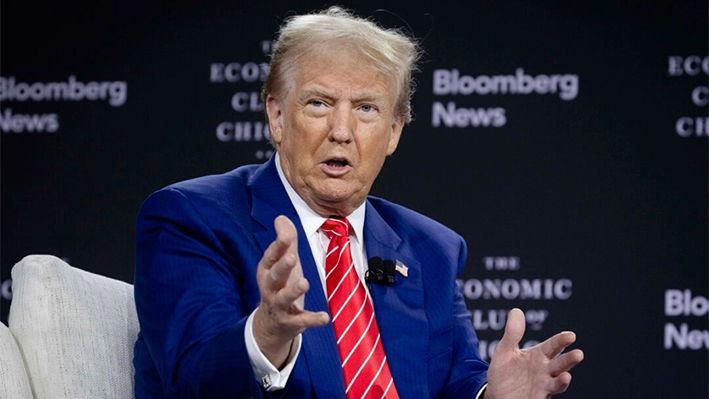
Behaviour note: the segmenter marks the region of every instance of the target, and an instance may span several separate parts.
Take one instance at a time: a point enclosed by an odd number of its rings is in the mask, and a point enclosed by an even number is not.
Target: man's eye
[[[311,105],[316,107],[320,107],[324,105],[324,103],[322,101],[318,100],[312,100],[308,103]]]
[[[364,104],[360,106],[360,109],[365,112],[371,112],[375,111],[375,107],[371,105],[365,104]]]

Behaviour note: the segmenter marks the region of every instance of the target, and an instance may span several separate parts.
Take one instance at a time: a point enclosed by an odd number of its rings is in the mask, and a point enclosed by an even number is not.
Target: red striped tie
[[[347,399],[379,399],[383,398],[394,399],[399,397],[393,382],[380,336],[372,305],[366,294],[364,285],[358,276],[351,256],[349,235],[350,225],[347,219],[334,219],[330,218],[320,227],[330,239],[325,263],[326,267],[326,283],[328,294],[328,300],[342,365],[346,389]]]

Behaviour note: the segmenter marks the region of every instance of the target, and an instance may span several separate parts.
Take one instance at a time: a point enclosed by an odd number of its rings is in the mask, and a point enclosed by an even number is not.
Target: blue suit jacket
[[[202,177],[172,185],[151,195],[143,205],[138,216],[135,281],[135,296],[141,331],[135,346],[136,398],[270,398],[254,375],[244,343],[245,320],[260,302],[255,270],[263,252],[276,237],[272,221],[279,215],[285,215],[293,221],[298,231],[299,252],[304,274],[312,286],[305,298],[305,308],[312,311],[328,311],[328,306],[312,254],[298,217],[280,181],[272,158],[267,164],[244,166],[222,175]],[[434,221],[405,208],[370,196],[365,207],[364,241],[367,255],[402,261],[408,268],[408,277],[399,276],[393,286],[371,285],[370,291],[390,369],[401,398],[473,398],[486,380],[487,364],[478,357],[478,343],[463,298],[455,280],[465,263],[467,247],[460,236]],[[307,329],[303,334],[302,348],[286,388],[277,395],[284,398],[344,398],[344,383],[333,327],[331,323],[323,327]]]

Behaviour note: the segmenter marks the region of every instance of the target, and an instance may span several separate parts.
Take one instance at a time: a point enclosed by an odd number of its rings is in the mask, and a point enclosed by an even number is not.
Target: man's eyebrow
[[[373,90],[363,90],[362,92],[354,93],[350,100],[354,103],[370,102],[382,106],[386,101],[386,94]],[[297,97],[299,102],[303,102],[312,97],[317,97],[329,100],[333,100],[337,98],[337,95],[333,92],[321,87],[313,87],[303,90]]]
[[[385,95],[381,93],[374,91],[364,91],[360,93],[357,93],[353,96],[352,101],[357,103],[360,102],[375,102],[377,103],[385,101]]]
[[[300,93],[298,98],[301,102],[310,97],[319,97],[328,99],[332,99],[335,97],[333,93],[328,93],[327,90],[318,87],[314,87],[305,90]]]

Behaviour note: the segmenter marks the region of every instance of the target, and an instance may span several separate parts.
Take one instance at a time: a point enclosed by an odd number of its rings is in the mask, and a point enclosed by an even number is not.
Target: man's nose
[[[352,141],[354,132],[356,128],[356,120],[353,114],[351,107],[343,105],[337,107],[331,123],[330,138],[333,141],[340,143],[348,143]]]

